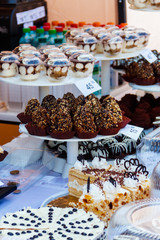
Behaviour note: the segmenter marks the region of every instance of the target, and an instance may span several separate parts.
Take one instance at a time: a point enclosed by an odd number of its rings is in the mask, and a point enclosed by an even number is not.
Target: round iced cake
[[[7,240],[11,239],[18,240],[29,240],[39,238],[37,239],[48,240],[46,239],[53,240],[80,240],[91,240],[95,239],[100,240],[105,239],[104,228],[104,223],[98,219],[98,217],[92,213],[88,212],[87,214],[83,209],[69,208],[65,208],[47,207],[36,209],[29,208],[23,209],[14,213],[9,213],[0,220],[0,239]]]

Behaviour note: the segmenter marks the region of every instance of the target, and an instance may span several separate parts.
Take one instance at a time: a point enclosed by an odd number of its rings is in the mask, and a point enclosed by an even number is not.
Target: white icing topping
[[[89,194],[93,199],[96,203],[97,202],[105,200],[105,196],[101,189],[96,185],[94,184],[90,184],[90,186],[89,193],[87,193],[87,185],[84,186],[83,190],[83,194],[80,199],[84,199],[86,194]]]
[[[86,170],[87,168],[90,168],[88,162],[85,159],[83,163],[81,161],[78,160],[75,162],[74,167],[75,169],[79,170],[79,171]],[[83,164],[84,163],[84,164]]]
[[[124,186],[131,188],[137,188],[138,184],[137,180],[135,180],[131,178],[124,178]]]
[[[101,169],[105,169],[105,168],[109,167],[108,162],[107,164],[106,159],[102,158],[101,159],[100,161],[98,157],[94,157],[94,159],[92,161],[92,166],[95,168]]]

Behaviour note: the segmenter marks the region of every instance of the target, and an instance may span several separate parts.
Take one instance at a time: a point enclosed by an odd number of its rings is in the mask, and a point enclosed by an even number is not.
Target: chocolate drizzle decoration
[[[89,193],[90,189],[90,177],[88,177],[87,184],[87,193]]]
[[[109,180],[116,188],[117,184],[116,181],[111,177],[110,176]]]
[[[81,154],[80,153],[77,157],[77,160],[81,161],[83,164],[84,160],[85,160],[83,155]]]
[[[125,172],[124,175],[125,178],[130,178],[137,181],[138,183],[139,181],[139,179],[137,177],[136,172]]]

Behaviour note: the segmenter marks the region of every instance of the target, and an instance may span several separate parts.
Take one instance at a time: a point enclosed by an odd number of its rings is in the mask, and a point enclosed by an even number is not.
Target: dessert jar
[[[105,36],[107,37],[103,38],[102,42],[104,51],[104,53],[106,56],[110,56],[120,54],[122,51],[122,46],[123,42],[122,38],[118,36],[119,37]]]
[[[128,3],[132,6],[130,7],[141,9],[146,8],[148,3],[148,0],[128,0]]]
[[[32,47],[31,47],[24,49],[18,53],[19,58],[20,57],[24,57],[23,56],[32,54],[33,55],[37,57],[41,58],[41,55],[39,51],[37,50],[32,49]]]
[[[59,58],[59,57],[57,58],[53,58],[49,59],[49,58],[45,60],[44,65],[46,69],[46,74],[49,78],[49,80],[53,81],[57,80],[61,80],[65,78],[66,77],[67,77],[68,72],[70,64],[69,60],[65,57]]]
[[[12,77],[16,75],[17,73],[17,66],[19,58],[17,55],[12,53],[13,52],[7,51],[2,51],[0,54],[0,76],[3,77]]]
[[[41,62],[40,58],[37,57],[31,54],[29,55],[25,55],[24,57],[20,58],[18,65],[18,72],[21,78],[21,80],[28,81],[30,81],[37,80],[40,74],[42,62]]]
[[[150,0],[151,5],[158,7],[160,7],[160,0]]]
[[[82,31],[76,28],[74,29],[68,30],[65,35],[66,39],[66,42],[69,43],[73,43],[74,38],[78,33],[82,32]]]
[[[122,37],[123,39],[123,43],[122,52],[125,53],[133,52],[137,50],[139,42],[139,38],[138,34],[131,31],[126,31]]]
[[[95,58],[90,54],[86,53],[80,53],[76,52],[78,53],[73,54],[69,59],[71,63],[71,68],[72,72],[75,77],[87,77],[91,74],[92,74],[93,71]]]
[[[104,52],[103,43],[102,42],[104,38],[108,36],[109,37],[110,36],[111,38],[111,34],[105,31],[100,31],[97,35],[96,37],[98,41],[97,44],[97,53],[103,53]]]
[[[92,36],[87,36],[89,37],[82,37],[78,38],[75,42],[76,46],[77,46],[89,53],[95,54],[96,53],[97,45],[97,40],[96,38]]]
[[[64,51],[65,56],[69,58],[70,56],[76,53],[87,53],[85,51],[77,47],[75,48],[69,48]]]
[[[20,44],[20,45],[16,47],[13,51],[13,53],[18,54],[18,53],[26,48],[32,47],[31,46],[31,44]],[[34,47],[33,46],[33,48],[34,48]],[[35,49],[36,51],[36,48]]]
[[[140,49],[146,47],[148,45],[149,39],[150,34],[144,29],[142,29],[138,28],[137,30],[136,28],[136,32],[139,38],[138,44],[138,48]]]

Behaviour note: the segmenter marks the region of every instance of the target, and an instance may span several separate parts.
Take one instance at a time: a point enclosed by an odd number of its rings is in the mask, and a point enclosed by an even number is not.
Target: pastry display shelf
[[[52,137],[48,135],[49,136],[40,136],[30,135],[25,127],[25,124],[20,124],[19,127],[19,131],[20,133],[24,133],[30,136],[41,139],[45,140],[56,141],[66,141],[67,143],[67,164],[66,162],[62,175],[63,179],[64,178],[68,177],[69,169],[73,166],[77,159],[78,153],[78,142],[83,141],[91,141],[96,142],[98,140],[108,138],[116,135],[103,136],[105,135],[98,135],[94,138],[90,139],[80,139],[74,136],[73,138],[69,139],[58,139],[52,138]]]
[[[160,92],[160,84],[159,83],[152,85],[145,86],[139,85],[133,83],[129,83],[129,86],[133,88],[131,89],[141,90],[147,92]]]
[[[110,94],[110,61],[114,60],[123,59],[134,57],[140,55],[143,49],[142,50],[138,50],[130,53],[121,53],[121,54],[108,57],[105,57],[104,54],[96,54],[95,57],[97,61],[101,61],[101,83],[102,91],[101,89],[102,95],[103,96],[109,94]]]

